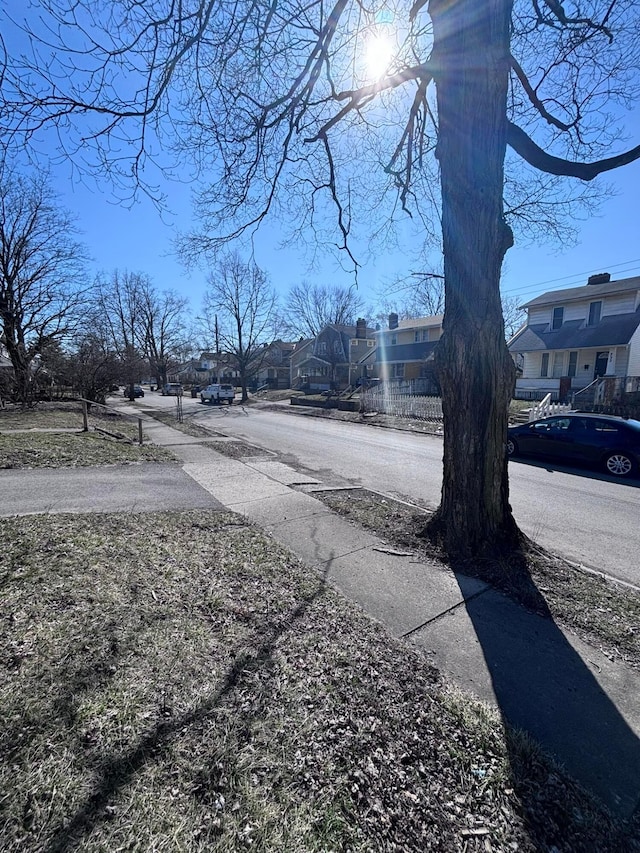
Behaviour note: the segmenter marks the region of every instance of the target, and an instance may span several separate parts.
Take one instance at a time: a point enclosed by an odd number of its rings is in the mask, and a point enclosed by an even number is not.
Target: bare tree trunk
[[[442,390],[445,431],[442,501],[427,531],[440,540],[450,556],[468,557],[490,552],[497,546],[518,540],[518,530],[509,507],[506,444],[508,408],[515,378],[515,368],[506,348],[499,290],[501,265],[513,238],[503,216],[503,170],[506,145],[506,108],[511,0],[432,0],[430,7],[434,25],[434,66],[437,70],[439,134],[437,153],[441,169],[445,299],[444,331],[435,357]]]
[[[15,325],[5,320],[4,325],[6,346],[11,363],[13,368],[18,400],[24,406],[29,402],[30,394],[30,363],[25,350],[24,342],[20,340]]]

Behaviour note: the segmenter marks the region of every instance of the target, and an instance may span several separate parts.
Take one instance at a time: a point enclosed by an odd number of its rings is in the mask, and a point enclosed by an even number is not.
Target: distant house
[[[527,312],[527,321],[507,345],[516,362],[521,358],[522,372],[516,382],[516,396],[534,398],[550,392],[553,398],[566,399],[570,394],[588,386],[600,377],[616,380],[616,387],[624,386],[622,390],[636,390],[640,373],[640,276],[612,282],[609,272],[590,276],[585,286],[547,292],[522,306]]]
[[[234,366],[233,356],[229,353],[221,352],[216,353],[203,351],[198,358],[190,360],[174,367],[168,373],[168,381],[173,382],[178,382],[184,385],[198,385],[205,386],[213,382],[234,381],[237,375],[237,371]]]
[[[375,332],[367,326],[365,319],[359,319],[355,326],[329,324],[324,327],[315,338],[298,341],[291,354],[291,388],[312,391],[332,390],[341,391],[356,383],[363,374],[362,358],[375,349]]]
[[[252,387],[257,388],[267,388],[271,390],[278,390],[290,388],[290,364],[291,356],[296,347],[296,343],[277,340],[269,344],[265,344],[263,350],[259,351],[256,356],[257,367],[251,381]]]
[[[369,374],[389,382],[410,384],[417,391],[425,393],[437,393],[438,385],[434,371],[434,352],[438,341],[442,334],[443,315],[400,320],[396,313],[390,313],[387,329],[380,330],[375,333],[376,343],[375,351],[365,361]]]

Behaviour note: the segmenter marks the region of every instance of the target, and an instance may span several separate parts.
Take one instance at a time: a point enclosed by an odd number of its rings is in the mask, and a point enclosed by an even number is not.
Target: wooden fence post
[[[89,428],[88,423],[88,410],[87,403],[84,399],[82,402],[83,428],[83,431],[87,432]]]
[[[142,447],[143,443],[143,434],[142,419],[138,417],[138,427],[139,443]]]

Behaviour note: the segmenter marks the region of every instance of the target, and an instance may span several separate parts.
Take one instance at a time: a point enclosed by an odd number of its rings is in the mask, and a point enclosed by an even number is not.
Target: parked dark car
[[[136,398],[143,398],[144,396],[144,392],[143,388],[139,385],[138,386],[137,384],[133,386],[133,397]],[[126,389],[125,390],[125,395],[128,393]]]
[[[573,412],[533,421],[528,424],[508,427],[507,453],[510,457],[518,454],[554,459],[562,463],[582,462],[600,466],[609,474],[622,477],[638,474],[640,466],[640,421],[592,413]]]

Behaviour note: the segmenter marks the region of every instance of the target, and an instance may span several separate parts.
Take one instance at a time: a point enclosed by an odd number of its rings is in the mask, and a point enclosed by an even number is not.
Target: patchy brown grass
[[[599,648],[613,660],[620,660],[640,670],[640,593],[583,570],[531,544],[525,552],[526,578],[522,576],[521,554],[511,562],[507,556],[502,560],[469,563],[460,569],[466,574],[485,580],[531,610],[539,611],[541,602],[556,620]],[[421,534],[429,517],[429,512],[365,490],[345,490],[334,492],[317,492],[314,496],[342,515],[372,530],[391,543],[438,559],[442,557]]]
[[[208,441],[206,446],[213,449],[217,452],[230,458],[237,459],[256,457],[272,456],[274,455],[260,448],[241,441],[228,441],[222,442]]]
[[[0,698],[0,849],[8,851],[212,851],[391,851],[406,853],[429,851],[617,851],[638,849],[632,828],[619,825],[523,737],[504,730],[496,714],[445,686],[419,653],[395,641],[258,530],[232,514],[195,511],[150,514],[62,515],[0,519]]]
[[[37,403],[27,409],[14,405],[7,405],[5,409],[0,409],[0,430],[59,429],[82,429],[83,424],[81,403],[75,401],[50,403],[44,402]]]
[[[0,469],[33,468],[83,467],[88,466],[122,464],[156,461],[161,462],[175,461],[175,457],[166,449],[150,445],[141,446],[116,439],[111,436],[93,432],[67,433],[30,432],[7,435],[0,435]]]
[[[270,455],[268,452],[240,440],[232,441],[222,441],[208,440],[216,437],[220,437],[221,433],[209,429],[198,423],[194,423],[191,419],[193,415],[186,416],[182,423],[169,414],[162,412],[153,411],[148,413],[154,418],[186,434],[207,439],[206,446],[229,458],[238,459],[250,457]]]
[[[165,411],[151,410],[147,410],[146,414],[166,425],[191,436],[207,438],[213,436],[220,436],[220,433],[209,429],[193,421],[194,414],[190,413],[184,416],[182,422],[178,421],[174,414]]]

